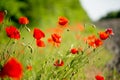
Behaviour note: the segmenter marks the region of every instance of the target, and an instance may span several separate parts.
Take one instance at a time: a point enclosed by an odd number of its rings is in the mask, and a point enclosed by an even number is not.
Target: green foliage
[[[30,25],[33,27],[36,26],[40,26],[40,27],[44,26],[48,26],[49,28],[48,23],[49,25],[56,24],[53,22],[57,21],[58,16],[66,16],[69,20],[70,18],[70,21],[74,23],[75,22],[77,22],[90,21],[90,20],[80,4],[79,0],[57,0],[59,1],[51,0],[45,0],[47,1],[41,0],[8,0],[10,1],[1,0],[0,3],[0,10],[7,10],[10,16],[11,16],[11,20],[15,21],[17,23],[18,18],[21,16],[25,16],[29,17],[30,21]]]
[[[101,20],[105,19],[109,19],[120,18],[120,11],[115,11],[113,12],[109,12],[105,17],[101,18]]]
[[[21,9],[26,7],[25,3],[17,1],[18,0],[10,0],[6,1],[4,0],[0,0],[0,10],[7,10],[9,14],[10,15],[18,17],[22,15],[21,10]]]
[[[17,19],[24,14],[21,12],[21,8],[22,9],[26,8],[26,4],[17,0],[7,0],[9,1],[4,0],[0,0],[0,10],[6,10],[7,12],[6,11],[7,15],[7,18],[9,18],[14,21],[17,22]],[[9,13],[9,14],[8,15],[8,13]]]

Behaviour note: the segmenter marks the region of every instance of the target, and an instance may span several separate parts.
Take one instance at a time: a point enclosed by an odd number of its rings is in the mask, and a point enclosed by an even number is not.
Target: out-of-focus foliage
[[[108,19],[120,18],[120,11],[116,11],[114,12],[110,12],[104,17],[99,20]]]
[[[20,11],[23,9],[27,8],[26,3],[21,2],[17,0],[0,0],[0,10],[5,10],[8,12],[5,12],[10,14],[7,14],[7,18],[10,18],[14,21],[18,21],[17,20],[20,16],[25,15]],[[10,16],[11,16],[12,17],[10,17]]]
[[[83,9],[81,5],[79,0],[56,0],[58,1],[54,0],[6,0],[8,1],[4,0],[0,0],[0,10],[7,10],[11,17],[11,20],[13,20],[17,22],[18,18],[21,16],[27,16],[30,20],[30,25],[34,27],[35,26],[44,26],[42,25],[46,26],[51,24],[51,25],[55,23],[56,20],[57,22],[57,17],[60,16],[65,16],[69,19],[70,19],[71,22],[77,22],[90,21],[90,20],[87,15],[85,11]]]

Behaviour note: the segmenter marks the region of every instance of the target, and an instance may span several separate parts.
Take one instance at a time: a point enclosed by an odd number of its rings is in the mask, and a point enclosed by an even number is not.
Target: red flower
[[[55,43],[61,43],[61,36],[58,34],[55,33],[51,35],[52,39]]]
[[[74,48],[72,48],[70,52],[73,54],[74,54],[78,53],[78,49]]]
[[[59,59],[61,60],[56,60],[54,64],[54,66],[60,67],[58,66],[63,66],[64,64],[63,60]]]
[[[104,43],[99,39],[95,39],[95,41],[94,42],[96,47],[98,47],[102,45]]]
[[[28,24],[29,22],[28,18],[23,16],[24,17],[20,17],[19,20],[19,24]]]
[[[5,73],[1,70],[3,69],[0,69],[0,78],[2,78],[2,79],[6,77]]]
[[[106,40],[109,36],[106,32],[101,32],[100,31],[99,36],[101,40]]]
[[[101,41],[98,37],[97,39],[96,36],[92,35],[93,36],[88,36],[88,38],[86,38],[86,43],[87,41],[88,45],[94,47],[92,48],[96,48],[103,44],[102,39]]]
[[[48,38],[48,43],[52,44],[53,46],[58,47],[60,46],[60,43],[58,43],[54,42],[52,38]]]
[[[2,76],[5,76],[3,77],[7,76],[13,78],[17,78],[18,79],[22,77],[23,69],[21,63],[19,62],[14,58],[10,58],[7,62],[8,63],[5,63],[1,71]]]
[[[106,33],[110,35],[114,35],[112,28],[107,28],[105,32]]]
[[[20,34],[17,28],[13,26],[8,26],[10,27],[6,27],[6,33],[8,37],[15,39],[19,39],[20,38]]]
[[[2,23],[4,19],[5,12],[1,11],[0,12],[0,23]]]
[[[104,80],[104,77],[100,75],[96,75],[95,78],[97,80]]]
[[[38,40],[39,39],[43,38],[44,36],[45,38],[45,34],[40,30],[41,29],[35,28],[34,29],[33,37]]]
[[[87,36],[89,37],[85,38],[85,42],[87,42],[89,46],[95,47],[95,42],[94,42],[96,38],[96,36],[94,35],[90,35],[92,36]]]
[[[45,43],[41,40],[36,40],[36,45],[39,47],[45,47]]]
[[[48,43],[54,43],[53,39],[52,38],[48,38],[47,42],[48,40]]]
[[[95,35],[91,35],[84,39],[85,41],[86,42],[88,43],[95,40],[96,38],[96,36]]]
[[[67,24],[68,23],[68,19],[64,17],[59,17],[59,22],[58,20],[59,25],[62,25],[63,26]]]
[[[95,48],[96,46],[95,47],[95,43],[96,42],[92,41],[88,43],[89,45],[90,46]]]
[[[32,70],[32,66],[30,65],[29,64],[26,68],[28,69],[26,70]]]

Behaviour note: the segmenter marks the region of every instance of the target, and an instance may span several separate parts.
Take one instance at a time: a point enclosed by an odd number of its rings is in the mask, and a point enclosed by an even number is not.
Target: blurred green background
[[[63,16],[67,17],[70,21],[71,24],[75,22],[86,22],[90,21],[90,20],[87,14],[82,7],[79,0],[56,0],[58,1],[54,0],[0,0],[0,10],[7,10],[7,16],[10,20],[16,22],[13,24],[17,25],[18,23],[18,18],[21,16],[27,16],[29,19],[30,20],[30,24],[28,24],[32,27],[38,26],[42,27],[44,26],[49,27],[49,25],[55,25],[57,21],[59,16]]]
[[[20,25],[18,25],[18,21],[19,17],[24,16],[28,17],[28,18],[30,21],[29,27],[33,28],[34,27],[38,27],[42,28],[46,27],[55,27],[57,23],[59,15],[60,16],[64,16],[68,18],[70,24],[83,23],[81,22],[86,23],[91,21],[89,17],[86,12],[81,5],[80,1],[78,0],[0,0],[0,10],[5,10],[7,11],[7,15],[5,20],[8,20],[9,22],[4,24],[9,25],[11,24],[17,26],[15,27],[20,27]],[[91,59],[91,62],[94,62],[87,65],[93,66],[92,67],[92,69],[89,66],[85,67],[87,70],[86,74],[93,76],[93,78],[95,74],[100,71],[104,71],[102,69],[106,63],[111,57],[108,51],[104,50],[101,50],[104,52],[99,52],[102,54],[97,54],[97,57]],[[7,40],[6,35],[4,38],[2,33],[1,35],[0,33],[0,38],[2,34],[2,37],[4,39],[0,42],[1,46],[0,47],[4,46],[2,44]],[[90,29],[87,30],[91,32],[91,33],[95,33],[94,30],[90,31]],[[25,33],[26,36],[29,37],[28,39],[31,40],[28,34]],[[70,35],[66,37],[68,39],[69,36],[72,36]],[[95,68],[98,70],[94,71],[94,69]],[[64,44],[63,46],[69,46]],[[95,73],[91,74],[92,70],[93,72]],[[87,69],[91,69],[91,71],[89,70]],[[83,33],[86,34],[88,33]],[[93,67],[96,66],[98,67]],[[90,80],[92,79],[87,79]],[[103,61],[100,61],[101,60]]]

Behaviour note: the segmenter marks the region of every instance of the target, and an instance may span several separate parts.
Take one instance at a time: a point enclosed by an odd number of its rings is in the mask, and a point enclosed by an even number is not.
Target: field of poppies
[[[6,15],[4,11],[0,11],[0,63],[0,80],[88,80],[87,77],[89,77],[89,80],[105,80],[104,73],[103,75],[100,69],[100,72],[97,68],[97,67],[101,68],[109,58],[110,57],[104,58],[104,56],[108,56],[108,55],[102,46],[103,45],[105,40],[109,39],[110,36],[114,34],[111,28],[109,28],[105,30],[101,30],[97,29],[95,25],[91,24],[87,24],[79,23],[74,25],[70,25],[70,20],[66,19],[68,18],[63,16],[58,17],[58,21],[55,22],[55,27],[51,27],[46,29],[42,29],[38,26],[31,29],[28,25],[30,23],[29,18],[23,16],[18,19],[19,26],[14,26],[14,24],[6,24],[8,23],[5,17]],[[96,69],[95,73],[89,73],[91,72]],[[90,78],[87,74],[94,77]],[[95,65],[94,67],[92,66]]]

